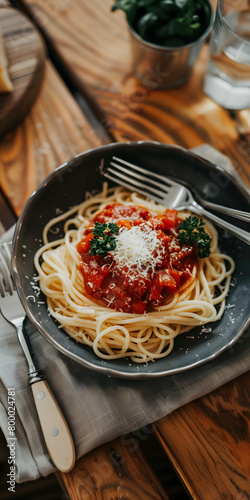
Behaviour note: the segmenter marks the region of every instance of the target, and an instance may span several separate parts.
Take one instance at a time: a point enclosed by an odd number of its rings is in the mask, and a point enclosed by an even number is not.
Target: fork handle
[[[54,397],[46,381],[42,380],[34,383],[31,386],[37,411],[47,448],[50,456],[57,469],[64,473],[71,471],[75,463],[75,450],[73,440],[68,426],[59,406]]]
[[[208,201],[209,200],[203,200],[203,205],[208,209],[214,210],[218,212],[223,213],[232,217],[248,222],[250,222],[250,213],[248,212],[243,211],[235,209],[221,205],[218,205]]]
[[[249,245],[250,245],[250,233],[242,229],[237,227],[230,223],[222,219],[206,210],[195,202],[191,204],[186,208],[198,215],[202,215],[211,220],[220,227],[227,230],[240,239]]]

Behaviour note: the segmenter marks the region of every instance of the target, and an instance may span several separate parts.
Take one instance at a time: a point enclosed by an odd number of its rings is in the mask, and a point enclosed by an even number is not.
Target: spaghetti
[[[197,326],[217,321],[222,316],[234,266],[232,258],[221,253],[218,248],[217,232],[211,224],[206,222],[206,230],[212,238],[210,256],[200,259],[190,247],[181,246],[181,258],[173,265],[176,254],[176,227],[157,231],[156,221],[165,220],[166,208],[145,199],[120,187],[110,189],[104,184],[103,191],[63,214],[50,220],[43,232],[43,245],[35,255],[35,266],[39,276],[40,287],[47,299],[48,310],[64,330],[77,341],[91,347],[99,358],[110,360],[125,357],[137,363],[142,363],[167,356],[173,349],[175,337]],[[88,257],[91,244],[93,226],[96,221],[103,222],[108,220],[116,223],[119,229],[115,249],[103,257]],[[124,306],[117,298],[121,281],[125,280],[126,274],[128,285],[126,291],[128,298]],[[60,222],[64,222],[64,237],[50,242],[50,236]],[[124,207],[122,218],[114,212],[114,207]],[[158,294],[161,272],[164,280],[160,295]],[[186,218],[189,214],[182,212],[178,214],[178,221]],[[141,285],[136,288],[132,282],[134,275]],[[167,287],[166,275],[171,277],[171,287]],[[112,288],[118,289],[117,295],[112,295]],[[99,275],[106,265],[105,276]],[[107,219],[107,206],[112,209]],[[94,274],[100,281],[93,281]],[[110,231],[107,224],[105,235]],[[168,261],[168,270],[164,268]],[[88,272],[93,268],[95,273]],[[142,293],[137,292],[143,287]]]

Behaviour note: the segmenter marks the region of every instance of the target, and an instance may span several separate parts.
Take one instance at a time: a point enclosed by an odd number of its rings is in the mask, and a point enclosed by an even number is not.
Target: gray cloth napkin
[[[83,367],[61,354],[43,338],[27,319],[27,327],[34,354],[65,416],[71,430],[76,447],[77,459],[96,447],[117,437],[122,436],[163,418],[176,409],[187,403],[208,393],[249,370],[250,366],[250,328],[246,331],[236,344],[212,361],[184,373],[150,380],[128,380],[109,377]],[[20,482],[37,479],[41,475],[46,476],[55,470],[44,443],[30,387],[27,380],[27,365],[17,338],[15,330],[0,316],[0,425],[8,443],[7,419],[8,415],[8,389],[15,388],[15,447],[16,481]],[[228,159],[205,144],[203,148],[196,148],[196,152],[221,164],[228,165]],[[1,238],[0,242],[12,240],[12,229]]]

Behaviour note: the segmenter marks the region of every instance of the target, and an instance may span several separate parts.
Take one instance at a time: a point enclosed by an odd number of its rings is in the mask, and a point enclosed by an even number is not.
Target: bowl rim
[[[240,337],[250,323],[250,315],[231,342],[217,352],[211,355],[205,360],[199,360],[182,369],[174,368],[168,371],[140,372],[134,372],[130,373],[122,370],[118,373],[117,369],[94,364],[85,359],[80,359],[78,355],[68,350],[51,337],[44,327],[39,322],[28,306],[22,285],[18,270],[17,259],[18,258],[17,251],[20,234],[22,230],[23,221],[30,206],[43,189],[61,172],[65,170],[77,159],[88,156],[94,153],[99,153],[116,149],[122,146],[130,147],[145,146],[149,147],[153,146],[162,149],[175,151],[179,150],[200,161],[210,168],[223,174],[236,186],[250,204],[249,199],[249,193],[244,183],[230,172],[193,152],[181,146],[165,144],[155,141],[131,141],[119,143],[112,143],[105,145],[92,148],[78,154],[66,162],[60,165],[51,173],[46,177],[38,187],[30,196],[26,202],[20,215],[15,227],[13,239],[12,262],[13,275],[18,294],[27,316],[33,325],[47,341],[59,351],[76,362],[90,369],[106,375],[115,376],[120,378],[141,379],[152,377],[161,377],[176,374],[196,367],[212,360],[233,345]]]

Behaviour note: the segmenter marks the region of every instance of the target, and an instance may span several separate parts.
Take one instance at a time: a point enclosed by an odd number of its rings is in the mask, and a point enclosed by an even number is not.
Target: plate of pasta
[[[249,211],[249,194],[229,173],[181,147],[142,141],[138,143],[119,143],[93,149],[77,156],[54,171],[28,200],[19,218],[14,237],[14,275],[19,295],[29,319],[46,339],[62,353],[81,364],[107,375],[129,378],[144,378],[178,373],[211,360],[233,345],[240,337],[249,322],[250,288],[250,275],[247,245],[203,219],[184,211],[172,210],[105,180],[103,173],[114,155],[143,166],[192,186],[200,195],[219,203],[241,209]]]

